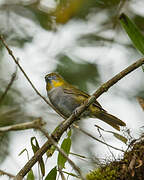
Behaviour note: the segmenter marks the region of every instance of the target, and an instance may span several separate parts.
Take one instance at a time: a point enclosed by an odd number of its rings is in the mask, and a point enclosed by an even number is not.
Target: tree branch
[[[0,134],[1,132],[16,131],[20,130],[33,129],[31,128],[35,129],[38,129],[47,123],[43,122],[41,118],[38,118],[36,119],[31,122],[20,123],[18,124],[8,126],[0,127]]]
[[[74,169],[76,171],[77,171],[80,176],[81,179],[84,180],[85,180],[85,179],[82,174],[80,169],[68,156],[63,150],[64,149],[59,148],[55,140],[50,136],[49,135],[45,129],[41,127],[39,129],[48,139],[48,140],[52,142],[52,143],[59,152],[66,158],[69,163]]]
[[[0,104],[1,104],[8,92],[16,78],[17,68],[13,74],[12,73],[11,79],[4,92],[0,98]]]
[[[144,64],[144,59],[142,58],[135,63],[131,65],[127,68],[122,71],[111,79],[105,83],[89,98],[85,101],[83,105],[80,106],[79,111],[76,112],[78,113],[73,113],[67,120],[61,123],[51,135],[51,137],[55,139],[56,142],[58,142],[58,141],[64,132],[69,128],[72,123],[76,121],[79,116],[83,113],[86,108],[88,108],[88,106],[94,102],[96,98],[100,96],[101,94],[105,92],[112,86],[121,79],[134,70],[139,67],[143,64]],[[19,172],[15,178],[15,180],[21,180],[29,171],[42,155],[52,146],[52,142],[51,142],[48,140],[35,154],[25,165]]]
[[[9,178],[13,178],[16,177],[12,174],[6,172],[2,170],[0,170],[0,176],[3,175],[5,175],[9,177]]]
[[[121,79],[134,70],[144,64],[144,58],[142,58],[131,65],[127,68],[122,71],[111,79],[105,83],[89,98],[84,102],[84,104],[79,107],[77,112],[72,114],[68,119],[61,123],[51,135],[52,138],[57,142],[58,142],[63,133],[69,128],[72,123],[76,121],[79,116],[88,108],[90,104],[94,103],[96,99],[97,98],[111,87]],[[19,172],[19,173],[16,175],[15,180],[21,180],[30,170],[33,166],[53,144],[52,143],[52,142],[48,140],[34,155],[25,165]],[[34,86],[18,62],[14,56],[12,52],[8,47],[2,37],[1,35],[0,38],[4,45],[7,49],[9,53],[17,65],[23,73],[28,81],[31,85],[37,94],[55,110],[56,110],[38,91]]]

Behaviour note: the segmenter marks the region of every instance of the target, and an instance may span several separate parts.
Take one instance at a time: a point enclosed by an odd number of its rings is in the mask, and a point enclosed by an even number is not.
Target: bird
[[[76,112],[76,110],[79,106],[83,104],[86,99],[90,97],[90,95],[81,90],[67,82],[63,79],[64,78],[57,73],[53,72],[48,74],[45,76],[46,85],[47,95],[51,103],[56,109],[56,110],[66,118],[67,118],[74,112]],[[89,117],[93,118],[97,118],[103,121],[111,126],[117,130],[120,130],[120,126],[126,126],[125,122],[124,122],[118,118],[113,115],[109,114],[106,110],[104,110],[98,101],[96,101],[88,107],[86,111],[84,111],[80,117],[80,118]]]

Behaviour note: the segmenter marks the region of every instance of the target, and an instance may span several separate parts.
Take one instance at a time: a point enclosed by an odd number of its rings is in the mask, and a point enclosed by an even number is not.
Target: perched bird
[[[55,73],[50,73],[45,76],[46,84],[46,88],[49,99],[52,104],[63,116],[67,118],[74,112],[76,108],[80,106],[86,99],[90,97],[91,96],[84,92],[70,84],[65,81],[59,74]],[[110,125],[114,128],[118,130],[120,130],[120,127],[118,126],[124,126],[126,125],[123,121],[112,115],[106,112],[98,102],[99,101],[95,101],[95,103],[91,104],[88,108],[81,116],[87,116],[97,118],[105,122]]]

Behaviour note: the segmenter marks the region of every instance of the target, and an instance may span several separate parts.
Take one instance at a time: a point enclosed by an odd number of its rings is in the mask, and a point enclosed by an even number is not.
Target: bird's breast
[[[69,117],[75,109],[79,106],[80,106],[80,103],[76,101],[76,96],[73,94],[69,94],[65,93],[62,87],[58,87],[56,88],[55,88],[48,92],[48,96],[52,104],[56,107],[58,111],[66,117]]]

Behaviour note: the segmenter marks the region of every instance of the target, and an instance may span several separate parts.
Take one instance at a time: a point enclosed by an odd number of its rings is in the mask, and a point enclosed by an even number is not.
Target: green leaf
[[[72,133],[71,128],[67,134],[67,135],[70,139]]]
[[[28,161],[29,159],[29,154],[27,149],[26,148],[22,150],[18,155],[18,156],[22,155],[26,150]]]
[[[32,149],[35,154],[37,152],[37,150],[39,150],[40,147],[39,147],[39,145],[37,140],[36,137],[33,137],[31,138],[31,146],[32,146]],[[35,140],[35,144],[33,142]],[[36,144],[36,145],[35,145]]]
[[[27,180],[34,180],[35,179],[32,169],[31,169],[28,174],[27,176]]]
[[[119,140],[126,144],[127,142],[127,138],[126,138],[123,136],[119,134],[112,131],[105,131],[111,133]]]
[[[62,143],[61,146],[61,150],[62,148],[64,152],[68,155],[70,152],[71,143],[71,139],[68,137],[69,138],[65,138]],[[67,158],[65,158],[59,151],[58,158],[58,162],[57,162],[60,169],[61,167],[61,169],[65,167],[65,164],[67,160]]]
[[[76,174],[70,173],[65,171],[61,171],[64,173],[74,177],[79,178]]]
[[[37,150],[39,150],[40,148],[37,140],[36,137],[33,137],[31,138],[31,146],[32,146],[32,150],[33,150],[34,154],[37,152]],[[40,168],[41,169],[41,172],[43,176],[45,175],[45,165],[44,164],[43,158],[40,158],[40,160],[38,162],[39,162]],[[35,144],[33,142],[35,140]],[[35,144],[37,144],[35,145]]]
[[[126,145],[127,141],[127,138],[126,138],[123,136],[119,134],[112,131],[109,131],[105,130],[99,126],[97,125],[94,126],[105,132],[111,133],[112,134],[119,140],[125,143]]]
[[[120,21],[123,27],[127,33],[129,37],[133,43],[136,48],[143,54],[144,54],[144,37],[137,26],[135,25],[137,24],[132,23],[134,22],[127,17],[129,16],[126,16],[126,15],[122,13],[120,16]]]
[[[82,158],[86,159],[85,158],[87,157],[79,154],[78,154],[70,152],[69,154]]]
[[[54,145],[52,145],[50,149],[47,150],[46,154],[48,158],[52,156],[56,149]]]
[[[28,152],[26,148],[22,150],[18,155],[19,156],[25,152],[25,151]]]
[[[57,170],[55,166],[48,174],[45,179],[46,180],[56,180],[57,172]]]
[[[112,132],[115,137],[126,144],[127,142],[127,138],[126,138],[123,136],[114,132]]]

